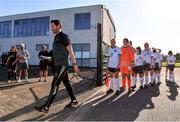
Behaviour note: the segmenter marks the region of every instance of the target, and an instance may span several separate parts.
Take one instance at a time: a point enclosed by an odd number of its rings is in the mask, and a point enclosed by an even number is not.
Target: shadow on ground
[[[170,100],[175,101],[177,96],[178,96],[178,91],[179,85],[177,83],[169,81],[166,81],[166,86],[168,87],[169,91],[168,91],[170,94],[168,97]]]
[[[82,112],[79,118],[76,118],[75,121],[134,121],[138,117],[140,112],[145,109],[154,109],[155,107],[154,102],[153,104],[152,99],[153,97],[157,97],[160,95],[159,86],[153,87],[155,88],[150,87],[146,89],[142,90],[138,90],[134,93],[130,93],[126,92],[122,93],[118,96],[114,94],[106,95],[96,100],[85,105],[86,106],[90,107],[84,111],[86,112],[80,111]],[[67,120],[73,121],[75,119],[71,118]],[[77,117],[78,115],[78,110],[74,117],[75,117],[77,113]],[[53,120],[57,120],[59,119],[55,119]],[[83,105],[82,108],[83,110]]]

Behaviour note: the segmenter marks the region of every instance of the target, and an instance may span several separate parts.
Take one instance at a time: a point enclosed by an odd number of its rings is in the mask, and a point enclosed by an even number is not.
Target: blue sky
[[[122,46],[122,40],[126,37],[133,41],[135,47],[139,46],[143,47],[144,42],[149,42],[151,46],[161,48],[165,54],[171,49],[175,52],[173,53],[180,52],[180,46],[177,44],[180,44],[180,15],[179,13],[180,9],[179,5],[180,1],[178,0],[0,0],[0,16],[12,15],[15,14],[32,12],[39,11],[55,9],[74,7],[80,6],[100,4],[106,5],[110,11],[115,22],[117,30],[117,42],[118,46]]]

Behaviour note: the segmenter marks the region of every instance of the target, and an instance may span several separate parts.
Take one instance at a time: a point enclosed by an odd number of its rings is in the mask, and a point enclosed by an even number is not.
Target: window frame
[[[12,20],[9,20],[5,21],[0,21],[0,38],[11,38],[12,36],[11,37],[12,31],[11,32],[12,28]]]
[[[46,16],[42,17],[32,18],[24,19],[20,19],[14,20],[14,30],[13,34],[14,33],[13,37],[24,37],[39,36],[49,36],[50,28],[49,24],[50,22],[50,16]]]
[[[83,13],[75,13],[74,16],[74,30],[90,30],[91,28],[91,12],[85,12]],[[85,20],[85,17],[89,17],[87,18]],[[89,20],[86,20],[87,19]]]
[[[90,67],[90,54],[91,50],[90,47],[91,47],[90,43],[73,43],[72,45],[76,60],[77,60],[77,64],[80,66],[85,67]],[[89,54],[88,58],[86,57],[85,59],[83,56],[84,51],[85,52],[89,52]],[[80,53],[78,52],[80,52],[81,56],[77,58],[76,56],[76,52]],[[88,63],[89,61],[89,63],[85,65],[84,63],[86,59],[86,61],[89,60]],[[86,45],[86,46],[90,46],[87,48],[82,47]]]

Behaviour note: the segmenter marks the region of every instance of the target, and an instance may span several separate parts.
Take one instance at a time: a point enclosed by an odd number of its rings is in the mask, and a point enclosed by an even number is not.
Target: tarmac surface
[[[5,83],[0,86],[0,121],[33,121],[37,120],[42,121],[91,121],[130,121],[180,121],[180,94],[179,96],[180,89],[177,84],[180,84],[180,69],[175,69],[175,75],[176,83],[165,82],[164,77],[165,70],[163,67],[162,74],[162,83],[160,86],[150,87],[141,91],[137,88],[135,92],[129,93],[126,91],[117,96],[115,93],[109,94],[110,95],[105,94],[106,88],[105,86],[97,87],[90,85],[92,82],[92,80],[82,79],[78,79],[74,78],[72,81],[72,85],[78,100],[81,106],[74,108],[67,108],[63,107],[69,102],[69,97],[62,83],[54,102],[52,105],[48,114],[41,113],[34,110],[33,106],[42,104],[46,101],[50,88],[51,84],[52,76],[48,77],[48,82],[36,82],[39,80],[36,78],[31,78],[29,82],[23,82],[20,84],[15,83],[9,84]],[[83,76],[91,78],[95,75],[93,71],[82,71]],[[70,73],[70,78],[72,75]]]
[[[137,88],[135,92],[129,93],[126,91],[119,95],[120,96],[115,95],[115,93],[109,95],[103,94],[102,90],[105,90],[105,87],[99,90],[94,96],[93,100],[90,100],[86,102],[71,115],[66,120],[70,121],[74,120],[75,121],[180,121],[180,94],[179,96],[180,89],[178,84],[180,84],[180,69],[175,69],[175,75],[176,83],[168,82],[165,81],[165,70],[163,67],[162,74],[162,83],[159,87],[157,84],[155,87],[150,87],[146,89],[142,90],[141,90]]]

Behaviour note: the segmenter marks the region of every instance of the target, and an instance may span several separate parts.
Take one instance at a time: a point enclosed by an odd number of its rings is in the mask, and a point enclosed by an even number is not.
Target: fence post
[[[103,75],[102,66],[102,35],[101,24],[99,23],[97,23],[97,80],[96,85],[99,86],[103,84],[103,80],[102,73]]]

